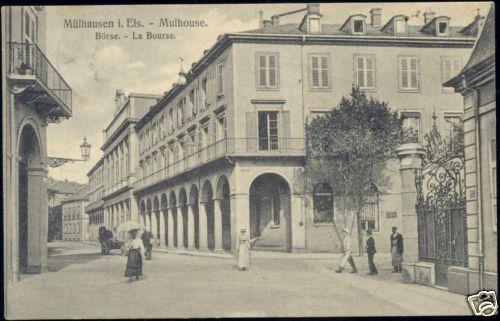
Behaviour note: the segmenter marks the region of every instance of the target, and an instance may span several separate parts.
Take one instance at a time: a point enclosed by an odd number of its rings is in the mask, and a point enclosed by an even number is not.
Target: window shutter
[[[415,58],[411,58],[410,61],[410,68],[411,78],[410,87],[413,89],[417,89],[419,85],[418,84],[418,60]]]
[[[258,142],[257,131],[257,112],[247,112],[246,115],[246,142],[247,152],[255,152],[257,149]]]
[[[490,140],[490,164],[492,167],[496,167],[496,160],[497,156],[496,151],[496,138]],[[494,179],[496,178],[491,178]]]
[[[277,85],[277,56],[271,55],[268,56],[269,62],[269,87],[276,87]]]
[[[266,57],[265,55],[262,55],[258,56],[258,60],[259,80],[259,86],[264,87],[267,85],[266,78]]]
[[[408,88],[408,67],[407,62],[408,62],[406,58],[402,58],[400,61],[401,67],[401,76],[400,74],[401,80],[401,87],[404,88]]]
[[[281,119],[282,125],[281,123],[282,133],[282,137],[281,135],[282,140],[281,145],[281,149],[286,151],[290,149],[291,144],[290,129],[290,111],[282,111],[281,114]]]
[[[318,56],[312,56],[311,66],[312,74],[312,87],[315,88],[319,87],[319,71]]]
[[[357,80],[357,86],[359,87],[363,87],[365,86],[364,73],[364,61],[363,57],[357,57]]]
[[[365,84],[367,88],[373,88],[374,86],[374,69],[373,58],[369,57],[368,56],[365,60],[366,74],[366,84]]]
[[[321,73],[322,71],[321,77],[322,81],[321,86],[323,88],[328,88],[329,86],[329,65],[328,58],[327,56],[323,56],[322,58],[321,56]]]

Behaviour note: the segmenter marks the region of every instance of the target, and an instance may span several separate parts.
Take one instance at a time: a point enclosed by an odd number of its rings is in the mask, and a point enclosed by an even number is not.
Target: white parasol
[[[119,233],[124,232],[128,232],[132,230],[137,229],[141,231],[144,227],[140,224],[136,222],[130,221],[128,221],[123,223],[118,226],[117,231]]]

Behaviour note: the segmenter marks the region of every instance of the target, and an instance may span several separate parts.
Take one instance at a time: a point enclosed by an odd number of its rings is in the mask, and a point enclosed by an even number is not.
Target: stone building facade
[[[104,193],[104,182],[103,159],[101,158],[91,169],[87,174],[89,181],[89,204],[85,208],[85,212],[88,216],[89,226],[89,241],[98,241],[98,230],[100,226],[104,225],[104,207],[103,209],[104,202],[102,198]]]
[[[64,200],[62,204],[62,216],[63,238],[64,241],[88,241],[90,232],[89,227],[89,218],[85,212],[85,208],[89,200],[89,186],[86,185],[73,195]]]
[[[305,126],[310,119],[328,112],[356,86],[401,112],[407,127],[414,129],[416,143],[421,142],[424,133],[430,130],[433,112],[438,115],[437,123],[441,129],[461,119],[463,112],[461,97],[441,84],[459,71],[471,51],[477,33],[471,27],[478,23],[478,18],[466,27],[455,27],[449,18],[426,11],[423,26],[407,25],[408,17],[400,15],[390,18],[382,25],[382,11],[376,8],[371,11],[371,20],[362,14],[349,16],[343,25],[326,24],[318,4],[309,4],[301,23],[281,24],[276,16],[256,30],[224,35],[185,73],[181,68],[179,80],[135,126],[139,139],[138,160],[135,164],[137,179],[133,186],[133,193],[138,204],[141,221],[158,237],[159,246],[192,250],[235,251],[237,235],[242,228],[246,228],[251,237],[262,236],[255,248],[283,251],[340,251],[340,246],[330,221],[318,221],[318,214],[325,211],[314,204],[317,199],[325,196],[332,199],[331,207],[327,209],[333,220],[335,199],[329,182],[311,180],[304,165],[306,153]],[[363,227],[375,228],[375,237],[380,253],[389,251],[388,237],[392,226],[403,226],[402,217],[414,209],[403,203],[399,160],[394,159],[387,175],[393,178],[386,186],[377,187],[377,201],[365,212]]]
[[[463,96],[464,108],[465,174],[467,209],[467,234],[469,263],[467,268],[453,267],[448,270],[449,287],[452,291],[464,294],[475,294],[481,289],[498,291],[497,222],[497,190],[496,117],[495,40],[495,9],[492,5],[473,51],[467,63],[458,75],[444,84],[452,87]]]
[[[72,116],[72,90],[44,54],[46,44],[45,40],[46,12],[43,6],[2,7],[1,15],[2,37],[2,83],[3,184],[4,188],[3,214],[4,242],[5,247],[4,274],[7,281],[19,280],[22,273],[39,273],[47,269],[47,233],[48,215],[47,174],[48,170],[47,155],[47,124],[56,123]]]
[[[116,105],[114,117],[104,131],[104,142],[101,148],[103,152],[103,163],[102,168],[103,190],[102,194],[104,217],[104,225],[116,234],[119,224],[126,221],[132,220],[137,221],[137,206],[132,194],[132,185],[135,180],[135,167],[131,165],[137,163],[138,151],[138,141],[134,126],[141,117],[148,111],[150,106],[156,104],[160,97],[155,95],[141,94],[137,94],[131,93],[127,98],[121,90],[117,90],[115,101]]]

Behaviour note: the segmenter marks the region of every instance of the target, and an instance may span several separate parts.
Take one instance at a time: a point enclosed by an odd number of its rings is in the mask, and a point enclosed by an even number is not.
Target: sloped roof
[[[89,189],[89,185],[85,185],[79,189],[75,194],[65,199],[64,199],[63,203],[74,202],[72,201],[88,200]]]
[[[55,180],[56,179],[49,178],[47,184],[47,189],[61,194],[73,194],[77,192],[81,189],[84,184],[77,183],[75,182]]]
[[[299,29],[299,23],[291,23],[289,24],[281,24],[261,29],[257,29],[241,32],[239,33],[271,34],[285,34],[296,35],[307,34],[306,32]],[[331,35],[356,36],[341,30],[342,25],[336,24],[322,24],[321,33],[323,35]],[[422,27],[420,26],[408,25],[408,36],[402,36],[398,35],[397,37],[430,37],[430,35],[424,32],[421,32]],[[362,36],[390,36],[379,27],[375,27],[369,24],[365,24],[365,34]],[[464,27],[450,26],[450,31],[449,38],[475,38],[470,36],[459,33]]]
[[[487,58],[495,54],[495,9],[493,4],[488,14],[480,35],[469,59],[462,72],[463,72],[475,66]]]

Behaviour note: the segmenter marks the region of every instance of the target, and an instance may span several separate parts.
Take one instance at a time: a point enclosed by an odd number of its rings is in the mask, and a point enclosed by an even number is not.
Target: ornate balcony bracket
[[[31,90],[35,89],[35,85],[33,84],[19,84],[11,83],[9,87],[10,92],[16,95],[23,94],[28,91]]]
[[[53,168],[58,167],[65,164],[69,162],[86,161],[85,159],[76,159],[62,158],[52,157],[48,157],[48,166]]]

